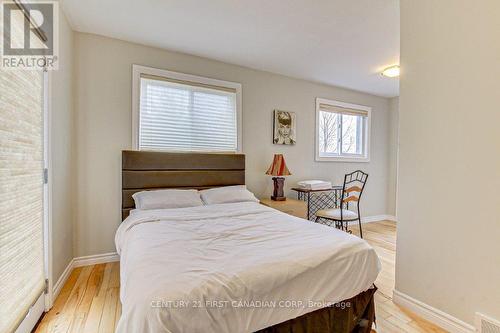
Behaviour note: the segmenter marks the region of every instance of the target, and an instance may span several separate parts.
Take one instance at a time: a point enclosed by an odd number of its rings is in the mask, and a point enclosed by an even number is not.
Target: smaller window
[[[369,161],[369,133],[371,108],[369,107],[325,99],[317,98],[316,103],[316,161],[323,161],[365,162]]]

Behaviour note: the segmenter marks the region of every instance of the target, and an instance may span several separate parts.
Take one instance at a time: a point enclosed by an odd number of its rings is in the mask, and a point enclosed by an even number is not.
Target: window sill
[[[365,163],[370,162],[370,158],[368,157],[324,157],[316,156],[315,161],[320,162],[339,162],[360,163]]]
[[[174,153],[181,153],[208,154],[242,154],[242,153],[241,149],[228,151],[218,150],[199,150],[177,149],[161,149],[143,148],[139,148],[135,146],[131,149],[139,151],[153,152]]]

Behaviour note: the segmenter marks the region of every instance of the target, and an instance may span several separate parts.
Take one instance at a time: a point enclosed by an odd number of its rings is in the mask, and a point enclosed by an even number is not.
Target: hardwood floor
[[[35,332],[54,333],[78,332],[93,333],[113,333],[121,313],[121,304],[119,300],[119,262],[111,263],[81,267],[74,269],[56,300],[52,309],[44,315]],[[396,236],[396,223],[387,221],[363,224],[363,236],[374,248],[378,254],[382,263],[382,270],[376,282],[379,291],[376,295],[377,332],[385,333],[402,332],[446,332],[436,326],[422,319],[410,312],[400,308],[392,302],[392,291],[394,287],[395,254]],[[353,233],[357,233],[357,229],[353,227]]]
[[[71,332],[106,333],[114,332],[116,325],[121,314],[121,304],[119,300],[119,262],[109,263],[75,268],[70,275],[57,298],[52,309],[44,315],[35,332],[60,333]]]

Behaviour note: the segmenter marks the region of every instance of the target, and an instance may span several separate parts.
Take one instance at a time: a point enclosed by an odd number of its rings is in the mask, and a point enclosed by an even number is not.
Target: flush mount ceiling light
[[[400,75],[400,66],[398,65],[393,65],[395,66],[391,66],[384,69],[381,74],[384,76],[392,78],[397,77]]]

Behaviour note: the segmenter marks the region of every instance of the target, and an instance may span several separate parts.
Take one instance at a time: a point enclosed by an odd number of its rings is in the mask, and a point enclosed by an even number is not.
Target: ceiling
[[[399,80],[384,77],[379,74],[384,67],[399,63],[399,0],[141,0],[64,0],[62,4],[73,28],[78,31],[91,33],[214,59],[225,62],[308,80],[352,89],[386,97],[399,95]]]

